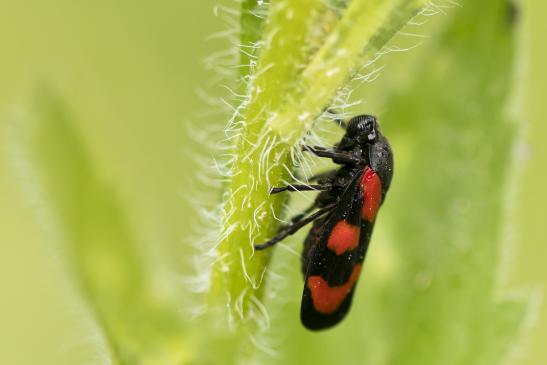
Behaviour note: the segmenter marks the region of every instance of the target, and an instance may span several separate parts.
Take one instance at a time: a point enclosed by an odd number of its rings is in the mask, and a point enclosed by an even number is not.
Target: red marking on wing
[[[382,189],[381,182],[379,177],[370,167],[366,167],[365,171],[362,176],[360,184],[363,191],[363,204],[361,213],[362,219],[366,220],[372,223],[374,221],[380,205],[382,197]]]
[[[330,287],[327,282],[320,276],[310,276],[307,280],[307,285],[310,290],[313,303],[315,310],[324,314],[330,314],[337,310],[352,289],[358,279],[362,265],[357,263],[354,267],[349,279],[346,283],[340,286]]]
[[[344,220],[340,220],[334,227],[330,235],[327,243],[327,247],[336,253],[336,255],[340,255],[347,251],[354,249],[359,246],[360,227],[353,225],[349,223]]]

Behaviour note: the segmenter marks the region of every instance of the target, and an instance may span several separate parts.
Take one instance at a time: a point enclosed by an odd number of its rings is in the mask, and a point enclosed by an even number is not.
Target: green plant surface
[[[79,289],[106,342],[106,350],[113,363],[123,365],[146,364],[180,364],[187,356],[187,347],[181,318],[176,309],[180,295],[163,296],[152,286],[154,275],[147,271],[138,251],[138,246],[126,221],[124,210],[114,192],[97,174],[81,139],[73,129],[74,123],[62,104],[47,90],[38,92],[27,108],[12,121],[12,151],[21,181],[26,181],[25,193],[35,201],[38,216],[42,217],[47,239],[63,253],[63,258],[68,264],[68,270]]]
[[[519,167],[517,172],[520,183],[516,192],[514,208],[511,217],[517,226],[509,233],[518,244],[518,249],[511,252],[515,266],[506,274],[512,285],[531,286],[542,294],[536,302],[536,312],[530,323],[533,329],[526,338],[522,351],[522,364],[543,364],[547,356],[547,350],[544,345],[547,334],[547,302],[544,297],[547,274],[544,259],[547,255],[547,245],[545,245],[544,213],[547,200],[547,171],[544,166],[547,159],[547,145],[544,140],[547,135],[547,123],[545,123],[545,97],[547,90],[547,70],[544,66],[547,62],[547,45],[543,38],[547,31],[547,24],[542,18],[546,9],[544,4],[527,0],[521,3],[520,21],[524,33],[520,39],[519,51],[522,55],[518,77],[522,84],[519,90],[521,97],[519,118],[524,125],[523,140],[517,151]]]

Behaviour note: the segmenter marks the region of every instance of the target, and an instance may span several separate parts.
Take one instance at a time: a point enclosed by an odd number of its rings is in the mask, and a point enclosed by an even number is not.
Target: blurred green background
[[[189,153],[207,155],[209,151],[189,137],[188,124],[225,124],[224,116],[206,116],[210,107],[198,95],[200,89],[216,91],[218,87],[208,84],[212,74],[203,67],[203,59],[227,44],[219,40],[206,41],[209,35],[225,27],[220,17],[214,17],[214,1],[199,2],[160,0],[152,3],[121,1],[4,1],[0,5],[0,167],[0,364],[69,364],[82,363],[92,358],[94,338],[81,338],[87,320],[81,316],[76,295],[67,284],[59,253],[49,245],[21,186],[21,181],[10,164],[8,119],[24,105],[38,85],[49,84],[66,104],[96,171],[118,195],[128,219],[127,223],[154,270],[161,271],[154,263],[171,262],[173,267],[182,264],[187,251],[182,241],[189,229],[189,217],[195,213],[181,195],[192,181],[197,162]],[[511,284],[517,287],[542,288],[547,282],[547,251],[543,219],[547,202],[547,153],[544,97],[547,91],[547,44],[544,39],[547,27],[542,15],[547,11],[547,5],[532,0],[522,3],[522,34],[519,52],[523,54],[518,76],[524,78],[523,115],[528,121],[522,154],[525,167],[513,212],[518,248],[515,253]],[[547,358],[547,305],[543,302],[523,353],[522,364],[541,365]]]

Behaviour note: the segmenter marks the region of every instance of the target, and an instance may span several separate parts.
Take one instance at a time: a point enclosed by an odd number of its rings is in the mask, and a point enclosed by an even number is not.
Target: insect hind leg
[[[326,191],[330,189],[332,185],[328,184],[319,184],[315,185],[314,184],[310,185],[289,185],[282,187],[274,187],[270,189],[270,194],[276,194],[285,191],[291,192],[302,191]]]
[[[274,237],[268,241],[262,244],[256,245],[253,247],[257,250],[262,250],[272,246],[276,244],[280,241],[289,236],[295,233],[306,225],[310,223],[331,211],[337,204],[330,204],[318,210],[314,213],[305,218],[300,218],[295,222],[281,229],[279,233]]]

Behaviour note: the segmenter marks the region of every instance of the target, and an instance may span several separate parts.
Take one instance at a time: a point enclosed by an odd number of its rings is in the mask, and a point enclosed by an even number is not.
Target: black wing
[[[301,306],[301,321],[307,329],[317,330],[331,327],[343,319],[350,307],[354,290],[368,246],[372,229],[373,223],[362,218],[363,212],[363,205],[366,201],[363,180],[365,169],[356,175],[341,195],[337,205],[328,216],[319,222],[323,227],[315,227],[316,244],[309,248],[305,278],[305,282]]]

